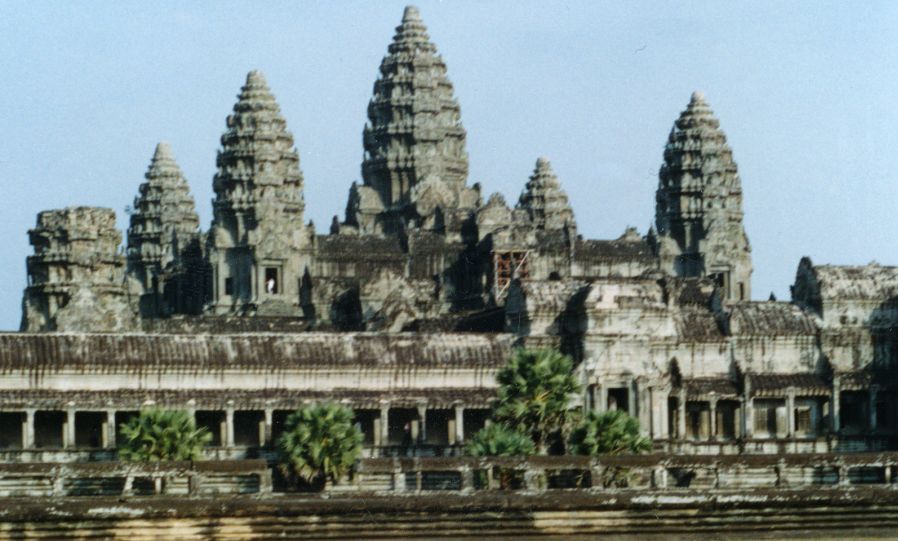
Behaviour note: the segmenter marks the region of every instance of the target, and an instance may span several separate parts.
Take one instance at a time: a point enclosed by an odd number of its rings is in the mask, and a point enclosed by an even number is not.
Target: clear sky
[[[630,224],[645,233],[653,218],[657,174],[667,133],[695,89],[703,90],[729,138],[743,183],[746,229],[754,252],[753,296],[786,298],[800,257],[836,264],[898,264],[898,3],[893,0],[854,2],[669,2],[421,1],[417,4],[454,82],[468,136],[470,183],[480,182],[486,194],[499,191],[513,204],[539,156],[549,157],[573,204],[581,234],[591,238],[616,238]],[[333,215],[343,213],[350,182],[360,179],[361,133],[378,66],[401,18],[404,2],[65,1],[4,1],[0,5],[0,228],[4,249],[0,264],[0,329],[18,329],[28,243],[26,234],[39,210],[75,205],[114,207],[122,230],[128,227],[123,209],[133,201],[157,141],[168,140],[189,181],[204,228],[209,228],[216,150],[235,97],[249,69],[263,69],[296,139],[305,178],[306,217],[325,233]]]

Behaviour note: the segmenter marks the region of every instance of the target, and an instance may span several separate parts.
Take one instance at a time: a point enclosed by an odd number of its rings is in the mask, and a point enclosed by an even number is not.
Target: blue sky
[[[548,156],[572,201],[581,233],[590,238],[615,238],[630,224],[644,233],[651,224],[658,170],[666,135],[694,89],[703,90],[730,140],[743,182],[746,228],[754,253],[753,296],[764,299],[772,291],[786,299],[800,257],[836,264],[898,264],[898,2],[663,2],[421,1],[416,4],[448,66],[468,134],[470,180],[515,202],[538,156]],[[127,227],[124,209],[133,200],[157,141],[168,140],[191,185],[204,228],[209,228],[216,148],[237,93],[249,69],[263,69],[296,139],[305,178],[306,215],[324,233],[333,214],[342,214],[350,184],[360,178],[362,126],[378,67],[402,14],[404,2],[15,2],[0,2],[0,234],[4,240],[0,269],[0,329],[18,328],[30,228],[39,210],[75,205],[107,206],[118,210],[120,230]]]

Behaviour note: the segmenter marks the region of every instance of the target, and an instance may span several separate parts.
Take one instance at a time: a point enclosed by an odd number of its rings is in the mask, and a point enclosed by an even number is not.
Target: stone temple
[[[497,372],[515,345],[552,346],[572,355],[585,390],[580,405],[591,410],[624,409],[636,416],[659,450],[689,454],[788,453],[894,449],[898,419],[895,378],[898,271],[897,267],[819,265],[806,258],[799,261],[790,301],[751,301],[751,249],[743,223],[741,179],[730,146],[705,96],[696,91],[674,123],[660,160],[654,227],[643,235],[631,228],[612,240],[583,239],[562,183],[547,159],[539,157],[514,204],[469,181],[465,130],[446,66],[416,9],[408,6],[381,63],[363,130],[362,180],[349,186],[345,213],[322,232],[306,220],[300,155],[273,92],[260,71],[249,72],[227,119],[218,154],[211,227],[202,230],[188,184],[167,144],[158,144],[133,205],[123,251],[112,209],[78,207],[41,212],[29,234],[35,253],[28,258],[21,332],[0,335],[0,460],[84,460],[112,456],[118,424],[148,404],[189,410],[215,434],[210,456],[240,458],[269,449],[288,412],[311,400],[337,400],[355,409],[369,455],[395,455],[410,424],[417,454],[453,454],[487,419]]]

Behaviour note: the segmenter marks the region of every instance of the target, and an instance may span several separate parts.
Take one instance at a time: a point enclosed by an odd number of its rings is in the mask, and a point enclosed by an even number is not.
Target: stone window
[[[621,410],[628,413],[629,403],[629,393],[627,388],[612,388],[608,390],[608,401],[605,407],[609,410]]]
[[[35,447],[40,448],[63,448],[63,442],[66,419],[66,412],[60,411],[36,411],[34,421],[34,429]]]
[[[279,292],[280,284],[278,268],[274,267],[266,267],[264,270],[264,276],[265,282],[264,286],[266,294],[278,294]]]
[[[865,430],[868,423],[867,404],[869,400],[867,391],[848,391],[841,394],[841,408],[840,417],[843,430],[850,432],[859,432]]]
[[[25,420],[25,414],[21,412],[0,412],[0,449],[18,449],[22,447],[23,439],[23,424]]]
[[[794,414],[795,418],[795,432],[809,434],[813,432],[811,407],[807,406],[796,407]]]
[[[225,439],[226,427],[225,422],[226,420],[224,411],[196,411],[195,418],[197,427],[205,427],[213,437],[208,445],[215,447],[223,446]]]
[[[754,406],[754,434],[758,437],[764,437],[775,438],[786,434],[786,410],[784,400],[756,400]]]
[[[225,278],[224,286],[225,292],[224,290],[225,295],[234,295],[234,281],[232,277]]]
[[[104,429],[106,425],[106,414],[102,412],[76,412],[75,417],[75,446],[82,448],[98,448],[103,447],[104,441]]]
[[[264,421],[264,411],[234,411],[234,438],[236,446],[253,447],[259,447],[264,441],[265,426]]]

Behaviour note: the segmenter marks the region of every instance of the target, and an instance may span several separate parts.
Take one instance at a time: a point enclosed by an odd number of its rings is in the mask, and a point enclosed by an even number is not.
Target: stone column
[[[644,382],[640,382],[637,389],[639,398],[639,401],[637,413],[639,419],[641,432],[642,436],[651,436],[651,420],[652,422],[650,398],[651,399],[649,387]]]
[[[660,395],[658,398],[660,415],[659,423],[660,430],[657,437],[664,439],[669,438],[669,400],[671,391],[671,387],[664,387],[656,389]]]
[[[742,406],[743,414],[742,418],[743,428],[743,434],[746,439],[751,439],[753,436],[754,427],[753,408],[753,400],[751,396],[751,381],[749,375],[746,374],[744,382],[744,395],[742,399],[743,407]]]
[[[710,440],[715,441],[718,439],[717,411],[718,398],[712,394],[709,401],[709,426],[710,430],[709,437]]]
[[[678,440],[686,440],[686,402],[687,396],[685,386],[680,388],[678,403]]]
[[[608,402],[607,387],[601,383],[596,383],[597,397],[597,401],[595,409],[599,414],[607,410]]]
[[[427,404],[418,404],[417,409],[420,425],[420,427],[417,441],[414,443],[422,443],[426,442],[427,434],[426,422],[426,418]]]
[[[389,428],[388,424],[389,404],[385,405],[382,405],[380,409],[380,435],[379,442],[375,441],[375,445],[383,446],[387,446],[389,442]]]
[[[265,408],[264,413],[264,438],[262,442],[263,446],[271,446],[273,443],[272,439],[273,437],[273,408]]]
[[[455,417],[455,443],[458,445],[462,445],[464,442],[464,407],[461,405],[456,405],[454,409]]]
[[[116,437],[115,414],[115,410],[106,410],[106,419],[104,423],[103,440],[102,444],[103,448],[110,449],[116,447]]]
[[[871,385],[868,391],[868,399],[869,429],[870,432],[875,432],[877,429],[877,417],[876,406],[878,394],[878,385]]]
[[[787,438],[795,438],[795,396],[796,392],[793,386],[787,389],[786,409],[787,421]]]
[[[637,384],[634,379],[630,379],[627,383],[628,393],[628,409],[627,413],[632,417],[636,418],[638,413],[637,400]]]
[[[830,411],[831,431],[835,434],[839,433],[841,428],[840,417],[840,405],[841,383],[841,377],[837,375],[833,377]]]
[[[75,420],[75,410],[73,406],[69,406],[66,412],[66,420],[64,425],[63,442],[63,448],[74,448],[76,443]]]
[[[32,408],[25,409],[25,419],[23,427],[23,440],[22,444],[24,449],[33,449],[35,446],[35,416],[36,410]]]
[[[226,416],[225,421],[225,441],[223,442],[224,446],[230,448],[235,446],[234,408],[228,407],[225,411]]]

